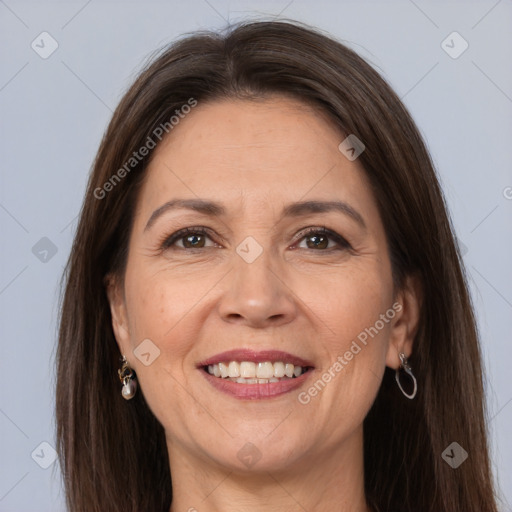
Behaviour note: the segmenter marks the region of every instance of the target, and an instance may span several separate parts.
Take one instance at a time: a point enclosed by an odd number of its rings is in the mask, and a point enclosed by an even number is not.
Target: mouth
[[[269,398],[289,392],[302,385],[309,377],[314,367],[310,362],[288,353],[279,351],[264,351],[256,352],[248,350],[236,350],[219,354],[198,364],[198,367],[209,382],[217,389],[240,399],[258,399]]]

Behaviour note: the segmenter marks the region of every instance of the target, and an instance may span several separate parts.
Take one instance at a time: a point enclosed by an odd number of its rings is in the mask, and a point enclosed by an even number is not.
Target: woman
[[[479,346],[467,285],[443,197],[428,152],[408,112],[384,80],[352,50],[317,32],[294,23],[259,22],[240,25],[223,36],[211,33],[194,34],[164,50],[144,70],[120,102],[98,151],[68,266],[58,350],[57,414],[59,449],[70,511],[253,511],[258,510],[496,512],[487,446]]]

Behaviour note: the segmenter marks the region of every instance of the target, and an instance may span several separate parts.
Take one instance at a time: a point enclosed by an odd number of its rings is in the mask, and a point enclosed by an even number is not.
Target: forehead
[[[155,150],[139,199],[141,209],[146,211],[174,198],[207,197],[225,202],[229,208],[243,202],[245,206],[260,211],[264,205],[289,203],[312,198],[330,200],[350,200],[354,206],[367,210],[375,207],[365,172],[357,160],[351,162],[337,149],[345,136],[326,115],[297,100],[281,97],[253,100],[225,100],[199,104],[176,125],[170,134]]]

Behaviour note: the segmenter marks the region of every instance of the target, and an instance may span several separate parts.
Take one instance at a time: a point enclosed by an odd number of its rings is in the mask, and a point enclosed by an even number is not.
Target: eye
[[[336,250],[350,249],[351,245],[339,234],[324,227],[314,227],[301,231],[298,236],[300,242],[296,247],[302,249],[318,250],[321,252],[329,252]],[[171,248],[184,249],[201,249],[209,247],[218,246],[212,239],[208,229],[200,227],[191,227],[182,229],[165,238],[161,243],[161,249],[166,250]],[[212,241],[212,244],[207,245],[207,240]],[[307,243],[305,247],[300,245],[304,242]]]
[[[300,238],[300,242],[305,241],[307,247],[304,247],[299,244],[297,247],[306,249],[319,250],[325,252],[329,252],[332,250],[337,250],[350,249],[351,245],[339,234],[324,227],[319,228],[309,228],[299,234]]]
[[[208,231],[202,227],[191,227],[182,229],[165,238],[161,244],[161,248],[165,250],[174,246],[180,249],[192,249],[210,247],[213,245],[206,245],[206,240],[211,239]]]

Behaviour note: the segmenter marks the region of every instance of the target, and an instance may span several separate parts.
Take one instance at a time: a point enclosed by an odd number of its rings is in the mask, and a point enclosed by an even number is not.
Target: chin
[[[304,450],[304,442],[297,437],[296,438],[287,431],[285,435],[270,434],[275,428],[275,423],[271,428],[245,429],[244,434],[235,437],[222,444],[218,445],[215,453],[211,452],[211,443],[205,447],[205,453],[219,465],[231,471],[254,474],[260,472],[288,470],[295,465]]]

